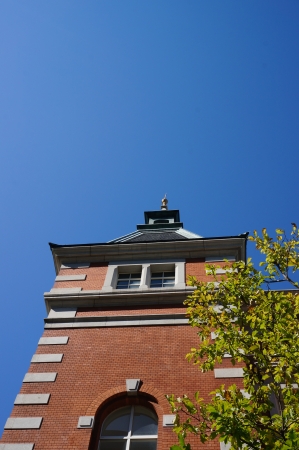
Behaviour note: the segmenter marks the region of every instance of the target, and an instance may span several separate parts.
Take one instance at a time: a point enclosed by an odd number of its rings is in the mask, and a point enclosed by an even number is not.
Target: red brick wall
[[[82,287],[82,290],[98,290],[102,289],[105,279],[107,271],[108,263],[99,263],[98,265],[94,264],[89,267],[85,268],[67,269],[61,269],[59,273],[60,276],[70,275],[74,275],[87,274],[85,281],[69,281],[55,282],[53,288],[69,288]]]
[[[84,281],[71,281],[55,282],[53,288],[71,288],[82,287],[82,290],[98,290],[102,289],[106,276],[108,264],[106,263],[100,263],[96,265],[92,265],[88,268],[72,269],[61,269],[58,275],[73,275],[86,274],[87,276]],[[197,259],[186,259],[185,269],[186,283],[189,275],[194,276],[200,281],[213,281],[212,276],[206,274],[205,266],[207,264],[202,257]],[[222,261],[213,263],[217,266],[224,267],[227,263]]]
[[[36,353],[65,353],[61,363],[30,364],[29,372],[58,372],[56,381],[52,383],[23,383],[20,393],[50,393],[51,397],[48,405],[15,405],[11,417],[42,416],[43,420],[40,430],[5,430],[1,442],[35,442],[34,450],[95,450],[96,447],[89,446],[91,435],[91,429],[76,429],[79,416],[96,414],[98,408],[110,399],[125,402],[125,378],[141,378],[142,384],[140,398],[144,400],[149,399],[155,407],[159,418],[159,429],[158,450],[168,450],[170,445],[176,443],[176,438],[171,429],[162,428],[162,415],[171,413],[163,395],[173,393],[177,395],[191,394],[200,389],[202,396],[207,399],[209,393],[222,383],[230,384],[235,383],[241,387],[242,381],[238,379],[216,380],[213,373],[202,373],[194,366],[186,361],[185,355],[198,341],[195,330],[188,326],[153,326],[149,327],[127,327],[45,330],[44,336],[69,336],[68,345],[59,345],[39,346]],[[215,442],[204,446],[197,441],[195,449],[219,449],[219,443]],[[230,363],[227,359],[222,366],[230,368]],[[98,413],[99,418],[106,408],[102,408]]]
[[[170,414],[170,409],[163,395],[173,393],[177,395],[187,394],[191,395],[198,389],[203,397],[208,400],[208,394],[222,384],[230,385],[234,383],[242,388],[242,379],[214,379],[214,372],[202,373],[194,366],[186,361],[185,356],[189,349],[198,344],[196,330],[187,326],[158,326],[68,329],[45,330],[43,336],[69,336],[68,345],[51,345],[38,347],[36,353],[64,353],[62,363],[53,363],[31,364],[28,372],[58,372],[56,381],[52,383],[23,383],[20,393],[51,393],[49,405],[15,405],[11,417],[44,417],[40,430],[5,430],[0,442],[35,442],[34,450],[96,450],[101,422],[112,408],[121,406],[129,402],[147,402],[155,409],[159,419],[158,442],[158,450],[166,450],[177,441],[173,430],[162,426],[162,414]],[[169,313],[181,313],[186,310],[182,306],[148,305],[144,307],[102,308],[78,308],[77,316],[154,314]],[[56,282],[53,287],[81,287],[85,290],[102,289],[107,269],[107,263],[82,269],[62,269],[58,275],[88,274],[86,280],[78,282]],[[212,278],[205,273],[205,261],[198,259],[186,260],[186,274],[196,276],[201,282]],[[129,400],[125,392],[125,378],[140,378],[142,382],[139,396],[135,399]],[[85,415],[96,415],[96,424],[94,429],[77,429],[78,418]],[[202,445],[197,438],[194,442],[194,449],[219,450],[219,442],[214,442]],[[230,359],[226,359],[221,367],[231,367]],[[216,264],[222,267],[226,263],[220,262]]]
[[[170,306],[155,306],[151,307],[145,306],[144,307],[140,306],[135,308],[131,307],[107,308],[78,308],[77,310],[76,317],[101,316],[107,316],[130,315],[158,314],[168,314],[185,313],[186,309],[185,307],[174,305],[173,306],[169,305]]]
[[[196,277],[198,281],[205,281],[209,282],[214,281],[213,277],[211,275],[207,275],[206,272],[206,266],[207,264],[203,258],[200,258],[196,259],[186,259],[185,269],[186,281],[187,284],[188,280],[188,276],[194,276]],[[210,263],[208,264],[214,264],[215,266],[222,267],[223,267],[229,264],[228,263],[223,261],[218,261],[220,262]],[[221,275],[218,275],[219,279],[221,278]]]

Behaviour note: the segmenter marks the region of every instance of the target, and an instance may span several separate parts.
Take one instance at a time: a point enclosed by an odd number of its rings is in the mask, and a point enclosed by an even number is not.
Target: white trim
[[[59,363],[62,361],[63,355],[64,354],[34,354],[31,360],[31,363],[53,363],[57,362]]]
[[[0,443],[0,450],[33,450],[34,446],[34,443]]]
[[[38,345],[66,345],[68,342],[69,337],[67,336],[59,336],[55,337],[41,337],[39,340]]]
[[[39,429],[41,425],[43,417],[17,417],[19,418],[13,417],[9,417],[11,418],[8,418],[4,427],[4,429]]]
[[[53,372],[41,373],[42,372],[37,373],[29,372],[31,373],[26,373],[24,379],[23,378],[23,383],[31,383],[50,382],[56,382],[57,372]]]
[[[177,259],[175,260],[165,260],[133,261],[116,261],[108,265],[108,267],[102,292],[118,292],[123,290],[116,289],[119,270],[119,268],[125,267],[129,270],[136,271],[140,271],[140,265],[141,267],[141,278],[140,287],[133,291],[145,291],[154,289],[150,288],[151,270],[152,267],[161,265],[161,272],[164,265],[170,265],[174,266],[175,272],[175,284],[173,289],[185,289],[186,286],[185,281],[185,259]],[[170,288],[161,288],[164,290]]]
[[[72,281],[83,281],[85,280],[87,275],[85,274],[81,274],[77,275],[60,275],[56,276],[55,281],[55,282]]]
[[[81,292],[82,288],[83,287],[79,287],[77,288],[52,288],[50,291],[50,293],[57,294],[75,294]]]
[[[76,316],[77,308],[71,307],[66,307],[62,308],[58,307],[53,307],[50,311],[48,315],[48,318],[72,318]]]
[[[223,368],[219,369],[214,369],[214,374],[215,378],[243,378],[244,376],[243,372],[243,368]]]
[[[25,405],[44,404],[48,404],[50,396],[50,394],[18,394],[14,402],[15,405]]]
[[[163,415],[163,427],[173,427],[174,425],[174,421],[176,417],[176,415],[174,414],[169,415],[169,414],[167,415]]]
[[[148,320],[133,319],[134,316],[132,316],[132,320],[117,320],[119,321],[106,320],[102,321],[100,320],[77,322],[65,322],[61,321],[52,323],[46,323],[44,329],[70,328],[88,328],[117,327],[140,326],[150,326],[179,325],[188,325],[189,320],[180,318],[179,320],[174,318],[170,319],[152,319]]]
[[[81,429],[84,428],[92,428],[94,423],[94,416],[80,416],[78,420],[77,428]]]
[[[128,395],[132,396],[136,396],[139,388],[140,383],[140,379],[126,379],[126,390]]]

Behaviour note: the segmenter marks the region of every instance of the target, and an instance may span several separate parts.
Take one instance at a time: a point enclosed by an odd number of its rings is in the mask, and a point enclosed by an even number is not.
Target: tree
[[[205,402],[197,391],[192,399],[185,395],[176,399],[174,395],[166,396],[176,416],[174,429],[179,439],[179,444],[172,446],[172,450],[191,449],[190,445],[185,443],[189,433],[196,434],[202,443],[217,438],[231,445],[231,449],[299,449],[299,375],[299,299],[296,272],[299,268],[299,230],[294,223],[289,238],[281,229],[276,230],[276,240],[272,239],[264,228],[261,237],[255,232],[249,238],[263,255],[265,260],[261,263],[262,271],[255,269],[251,260],[226,265],[226,275],[219,278],[216,274],[216,266],[208,265],[209,272],[213,277],[213,282],[207,283],[197,281],[194,277],[190,278],[190,284],[196,288],[185,302],[190,325],[198,329],[199,343],[198,348],[192,348],[186,359],[197,365],[203,372],[212,371],[216,363],[221,363],[225,354],[230,353],[232,364],[242,363],[244,368],[244,391],[239,389],[234,385],[227,387],[223,385],[211,394],[211,401]],[[277,290],[278,286],[283,288],[282,282],[287,282],[292,289]],[[210,338],[212,330],[217,336],[213,342]]]

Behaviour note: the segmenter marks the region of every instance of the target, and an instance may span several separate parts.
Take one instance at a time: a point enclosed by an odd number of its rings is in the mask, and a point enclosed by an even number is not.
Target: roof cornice
[[[70,263],[83,262],[108,262],[124,260],[138,260],[142,259],[146,260],[157,259],[163,255],[163,259],[182,258],[196,258],[217,255],[233,255],[239,260],[246,260],[246,244],[248,233],[235,236],[189,239],[176,241],[142,242],[133,243],[129,241],[120,243],[109,243],[66,245],[49,244],[52,252],[56,273],[60,270],[61,264],[66,262]]]

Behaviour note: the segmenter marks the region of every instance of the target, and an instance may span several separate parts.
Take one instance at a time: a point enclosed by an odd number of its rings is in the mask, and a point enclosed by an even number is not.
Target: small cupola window
[[[164,224],[167,224],[171,221],[168,219],[156,219],[158,220],[154,220],[153,223],[156,224],[162,224],[160,223]]]

